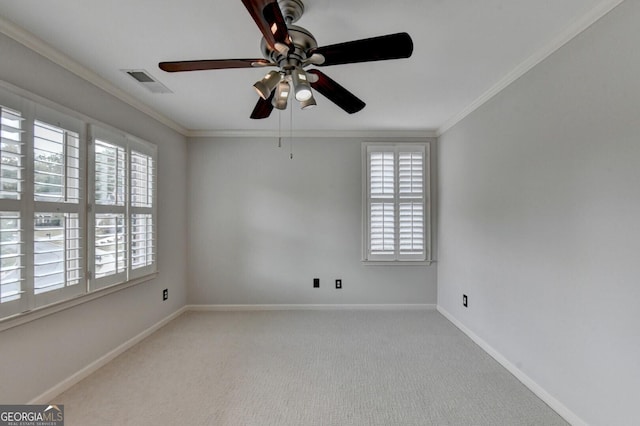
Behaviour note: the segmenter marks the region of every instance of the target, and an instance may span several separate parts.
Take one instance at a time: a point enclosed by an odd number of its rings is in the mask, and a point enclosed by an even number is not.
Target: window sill
[[[436,260],[424,260],[416,261],[406,260],[400,261],[396,260],[390,261],[377,261],[361,260],[362,264],[366,266],[430,266],[431,264],[436,262]]]
[[[6,318],[0,319],[0,332],[47,316],[76,306],[108,295],[134,286],[153,279],[159,275],[157,271],[148,275],[130,280],[126,282],[112,285],[98,290],[69,299],[10,316]]]

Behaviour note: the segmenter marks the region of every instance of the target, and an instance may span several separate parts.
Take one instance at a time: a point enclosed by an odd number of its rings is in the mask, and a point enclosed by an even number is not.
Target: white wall
[[[160,204],[158,229],[159,251],[158,256],[159,276],[151,281],[2,332],[0,338],[0,403],[26,403],[180,308],[186,303],[186,167],[187,151],[185,138],[5,36],[0,33],[0,79],[39,95],[158,145],[158,200]],[[169,300],[162,303],[161,290],[169,288]]]
[[[440,248],[438,304],[512,363],[582,420],[593,425],[638,425],[640,370],[640,180],[640,2],[628,0],[441,137],[440,142]],[[462,308],[462,293],[469,295],[469,308]]]
[[[435,266],[363,266],[361,260],[361,138],[296,138],[294,144],[294,159],[289,159],[289,142],[286,138],[281,149],[274,138],[257,139],[245,138],[189,139],[189,236],[190,240],[189,265],[189,304],[436,304],[436,281]],[[334,281],[337,277],[343,279],[343,290],[336,290]],[[320,289],[312,288],[312,278],[321,278]]]

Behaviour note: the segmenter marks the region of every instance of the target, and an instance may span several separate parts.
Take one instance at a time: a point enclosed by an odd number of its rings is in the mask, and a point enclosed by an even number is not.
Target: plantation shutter
[[[128,165],[127,152],[127,145],[125,137],[97,127],[92,125],[93,156],[93,197],[94,195],[92,234],[92,268],[93,280],[91,286],[93,290],[117,283],[123,282],[127,280],[129,249],[128,232],[129,228],[127,214],[128,181],[127,170]]]
[[[84,139],[85,127],[81,121],[59,113],[43,106],[37,106],[33,123],[33,193],[34,209],[32,226],[33,238],[33,282],[36,308],[86,292],[86,286],[81,285],[84,278],[84,208],[82,176],[84,175],[84,149],[79,140]]]
[[[398,179],[399,185],[399,256],[410,259],[424,259],[424,154],[420,151],[400,151],[398,155],[399,169]]]
[[[367,232],[365,244],[366,250],[365,259],[374,261],[405,260],[426,260],[426,228],[425,224],[426,200],[426,179],[427,161],[425,144],[388,145],[370,144],[367,148],[366,176]]]
[[[93,152],[94,163],[92,173],[95,177],[93,183],[94,211],[92,229],[91,261],[93,277],[91,288],[96,289],[148,275],[155,272],[157,268],[156,255],[156,187],[157,147],[131,136],[124,136],[93,126],[92,130]]]
[[[93,120],[40,99],[24,91],[0,80],[0,323],[0,330],[23,315],[31,315],[46,307],[53,312],[67,305],[53,306],[61,302],[80,303],[83,295],[105,287],[131,281],[141,282],[151,278],[157,268],[157,224],[156,187],[157,146],[114,129],[91,124]]]
[[[20,200],[22,192],[24,163],[23,144],[23,123],[24,119],[19,111],[0,106],[1,151],[0,176],[0,199],[7,199]]]
[[[12,315],[26,310],[28,306],[25,286],[25,250],[22,215],[24,207],[21,201],[23,196],[24,180],[24,117],[20,110],[2,105],[9,100],[5,98],[0,105],[0,251],[0,317]]]
[[[131,205],[130,209],[131,215],[131,267],[133,276],[142,275],[155,271],[156,248],[155,243],[155,173],[156,167],[154,153],[143,146],[137,146],[131,153]]]
[[[395,247],[395,212],[394,203],[395,187],[394,183],[395,169],[394,152],[372,151],[369,155],[370,196],[369,209],[369,250],[372,255],[381,258],[388,258],[394,255]]]

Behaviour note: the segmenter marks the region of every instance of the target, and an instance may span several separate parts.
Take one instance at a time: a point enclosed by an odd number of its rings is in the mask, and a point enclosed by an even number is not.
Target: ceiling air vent
[[[165,86],[154,78],[145,70],[121,70],[130,76],[147,89],[153,93],[172,93],[172,91]]]

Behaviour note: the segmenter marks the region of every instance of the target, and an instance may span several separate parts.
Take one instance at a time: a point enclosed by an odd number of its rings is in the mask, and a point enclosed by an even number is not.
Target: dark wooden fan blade
[[[287,26],[279,6],[276,0],[241,0],[253,18],[264,37],[268,45],[275,50],[279,50],[275,44],[278,43],[290,46],[291,42],[288,32]]]
[[[406,33],[397,33],[382,36],[358,40],[320,47],[310,50],[309,55],[316,53],[323,55],[326,61],[321,64],[317,66],[326,66],[343,64],[406,58],[411,56],[413,49],[413,43],[411,37]]]
[[[320,71],[315,69],[311,69],[306,72],[318,76],[318,81],[310,83],[312,88],[326,97],[349,114],[352,114],[361,110],[365,107],[366,104],[342,86],[330,78]]]
[[[209,70],[239,68],[247,68],[258,67],[271,64],[269,62],[263,59],[224,59],[222,60],[198,60],[186,61],[164,62],[159,63],[160,70],[161,69],[168,72],[178,72],[186,71]]]
[[[263,119],[269,117],[274,107],[273,108],[272,100],[276,91],[272,91],[271,95],[266,99],[259,98],[259,99],[252,112],[250,118],[253,119]]]

